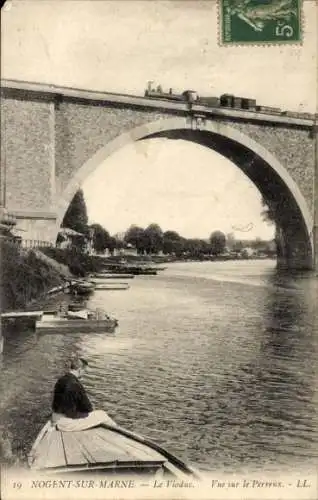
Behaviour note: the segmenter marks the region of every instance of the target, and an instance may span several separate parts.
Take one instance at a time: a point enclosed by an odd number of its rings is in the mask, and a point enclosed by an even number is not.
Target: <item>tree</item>
[[[163,233],[159,225],[152,223],[144,230],[144,247],[147,254],[155,254],[162,250],[163,246]]]
[[[214,231],[210,236],[210,249],[212,254],[217,255],[223,253],[226,247],[226,238],[223,232],[219,231]]]
[[[261,213],[261,215],[264,221],[271,225],[275,224],[276,222],[276,212],[275,207],[273,202],[271,202],[267,201],[263,196],[262,199],[262,203],[263,209]]]
[[[163,245],[162,249],[164,254],[174,254],[178,256],[182,255],[183,243],[182,238],[177,232],[173,231],[167,231],[163,233]]]
[[[204,255],[208,254],[209,252],[209,246],[207,242],[201,239],[195,238],[190,238],[185,240],[184,245],[184,249],[185,251],[188,255],[190,257],[202,259]]]
[[[232,251],[235,245],[236,240],[235,237],[234,233],[231,232],[226,235],[226,245],[229,251]]]
[[[130,244],[134,247],[136,248],[138,254],[143,254],[145,250],[144,229],[140,227],[132,224],[126,232],[124,239],[125,243],[129,243]]]
[[[175,241],[177,241],[182,237],[175,231],[167,230],[169,231],[165,231],[163,234],[164,239]]]
[[[92,242],[94,250],[98,253],[104,253],[109,244],[110,236],[107,230],[106,230],[99,224],[92,224],[90,227],[93,233],[92,238]]]
[[[109,237],[108,240],[107,247],[109,251],[111,254],[112,256],[114,253],[114,251],[117,247],[118,249],[118,243],[115,237]],[[121,242],[120,242],[121,244],[123,243]]]
[[[233,245],[232,250],[237,253],[241,251],[244,247],[244,245],[242,241],[243,240],[235,240],[234,244]]]
[[[175,256],[179,258],[182,257],[182,256],[184,252],[184,247],[185,239],[181,237],[180,240],[175,242],[174,245],[174,252]]]
[[[83,192],[82,189],[78,190],[70,204],[67,210],[62,223],[62,227],[66,227],[74,230],[83,234],[87,234],[88,230],[88,221],[87,210]]]
[[[250,243],[250,247],[256,250],[262,250],[266,244],[266,242],[259,237],[257,237],[252,241]]]

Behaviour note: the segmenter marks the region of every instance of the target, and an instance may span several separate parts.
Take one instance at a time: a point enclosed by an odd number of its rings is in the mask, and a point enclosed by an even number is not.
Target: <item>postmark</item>
[[[270,44],[301,43],[302,37],[302,23],[301,14],[302,0],[219,0],[220,18],[220,41],[222,45],[233,44]]]

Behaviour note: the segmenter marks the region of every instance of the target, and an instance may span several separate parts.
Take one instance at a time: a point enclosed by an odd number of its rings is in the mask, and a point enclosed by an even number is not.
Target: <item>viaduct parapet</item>
[[[1,91],[1,205],[17,218],[24,238],[54,242],[67,207],[84,180],[111,154],[130,142],[156,137],[188,140],[205,146],[228,158],[247,175],[274,209],[279,236],[279,264],[289,268],[318,269],[318,173],[317,116],[292,113],[276,113],[215,107],[186,102],[174,102],[159,98],[141,97],[60,87],[27,82],[4,80]]]

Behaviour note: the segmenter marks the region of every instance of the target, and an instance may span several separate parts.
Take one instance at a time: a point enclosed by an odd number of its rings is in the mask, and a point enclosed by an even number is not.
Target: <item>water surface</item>
[[[317,396],[318,328],[315,312],[317,296],[317,280],[310,274],[278,275],[274,268],[274,261],[258,261],[185,263],[171,264],[157,276],[136,277],[127,291],[97,291],[88,303],[94,307],[103,307],[119,319],[120,325],[115,334],[36,335],[31,330],[7,331],[0,375],[2,389],[1,406],[2,421],[10,427],[17,445],[20,441],[27,450],[49,414],[52,391],[55,380],[63,371],[68,355],[75,351],[88,358],[90,367],[84,381],[93,404],[105,410],[121,425],[152,438],[182,458],[206,470],[250,471],[310,468],[316,466],[318,455],[318,400]]]

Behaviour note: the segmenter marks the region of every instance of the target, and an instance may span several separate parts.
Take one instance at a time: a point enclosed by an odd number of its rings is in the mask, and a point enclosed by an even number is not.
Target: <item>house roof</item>
[[[59,234],[61,234],[67,236],[80,236],[84,237],[86,236],[82,233],[80,233],[70,228],[68,228],[62,227],[64,228],[60,228]]]

